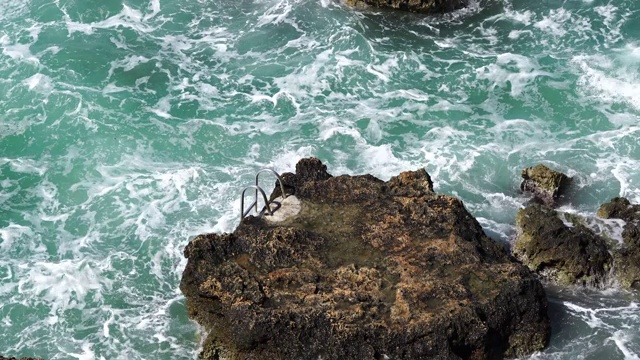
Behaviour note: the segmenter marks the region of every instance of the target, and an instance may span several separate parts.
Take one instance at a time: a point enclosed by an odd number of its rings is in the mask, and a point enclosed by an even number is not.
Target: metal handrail
[[[255,208],[257,212],[257,206],[258,200],[257,196],[258,190],[262,194],[264,202],[265,202],[265,206],[269,214],[269,215],[273,215],[266,194],[263,189],[256,185],[249,185],[242,190],[241,197],[241,221],[247,216],[254,204],[248,208],[246,212],[244,210],[244,199],[246,190],[250,189],[255,188],[256,191]]]
[[[270,172],[275,175],[280,186],[283,200],[286,198],[286,195],[283,183],[283,181],[280,175],[274,170],[270,168],[263,168],[256,173],[255,184],[258,188],[259,186],[259,175],[262,173],[266,172]],[[255,197],[255,204],[254,204],[256,213],[258,210],[258,200],[257,202],[258,196],[258,191],[256,188]]]

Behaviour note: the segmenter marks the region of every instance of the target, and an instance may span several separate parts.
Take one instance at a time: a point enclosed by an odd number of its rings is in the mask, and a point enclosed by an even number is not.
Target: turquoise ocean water
[[[619,194],[640,203],[640,2],[629,0],[480,0],[453,14],[428,17],[371,10],[354,11],[333,0],[126,0],[98,1],[0,0],[0,354],[66,359],[194,359],[200,342],[198,326],[189,321],[178,285],[185,262],[181,250],[196,233],[231,231],[238,224],[239,191],[261,166],[289,172],[300,157],[319,156],[334,175],[371,173],[385,180],[403,170],[425,167],[434,179],[437,192],[458,196],[496,241],[513,241],[515,213],[528,199],[518,192],[520,169],[541,162],[576,177],[565,210],[590,215],[602,203]],[[549,289],[554,330],[550,347],[532,359],[640,359],[640,309],[638,296],[612,287],[603,291]]]

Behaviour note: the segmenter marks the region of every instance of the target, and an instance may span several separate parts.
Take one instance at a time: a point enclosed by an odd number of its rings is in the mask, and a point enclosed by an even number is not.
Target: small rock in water
[[[602,218],[609,219],[615,218],[623,220],[626,222],[622,233],[623,243],[622,247],[616,251],[616,269],[617,276],[622,286],[631,288],[640,289],[640,204],[633,205],[627,199],[618,197],[603,205],[598,210],[597,215]]]
[[[549,207],[556,207],[559,198],[570,182],[571,178],[560,172],[551,169],[541,164],[524,169],[521,175],[524,180],[521,184],[521,190],[532,193],[536,200]]]
[[[597,213],[598,217],[606,219],[620,219],[624,225],[622,233],[622,244],[616,239],[606,237],[606,233],[598,234],[589,224],[587,218],[576,214],[562,213],[539,204],[533,204],[519,211],[515,219],[518,233],[513,249],[514,256],[543,278],[559,285],[583,285],[602,288],[610,284],[618,284],[622,287],[640,289],[640,205],[633,205],[625,198],[614,198],[608,203],[602,205]]]
[[[556,210],[535,204],[519,211],[516,217],[516,225],[518,229],[518,234],[513,250],[514,255],[532,270],[536,272],[546,279],[560,285],[584,285],[596,287],[602,287],[605,282],[613,261],[604,239],[596,235],[593,231],[582,224],[577,216],[568,214],[563,214],[568,220],[563,221]]]

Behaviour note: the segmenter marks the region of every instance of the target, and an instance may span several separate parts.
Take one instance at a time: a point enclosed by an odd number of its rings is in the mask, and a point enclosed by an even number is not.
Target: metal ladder
[[[258,213],[258,194],[261,193],[267,211],[269,215],[273,215],[273,211],[271,210],[270,203],[271,203],[268,199],[265,192],[259,185],[259,178],[260,174],[265,172],[269,172],[275,175],[279,184],[282,195],[283,201],[287,196],[284,187],[282,178],[276,171],[270,168],[263,168],[256,173],[255,180],[255,185],[251,185],[247,186],[242,190],[241,195],[241,221],[250,213],[253,208]],[[245,210],[244,204],[245,192],[250,189],[255,189],[255,193],[254,202]]]

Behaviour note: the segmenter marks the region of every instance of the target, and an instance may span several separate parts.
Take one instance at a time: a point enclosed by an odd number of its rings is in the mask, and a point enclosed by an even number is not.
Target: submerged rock
[[[602,218],[609,219],[617,218],[626,221],[622,234],[623,244],[615,253],[616,257],[616,271],[618,279],[622,286],[631,288],[640,289],[640,205],[632,205],[627,199],[618,197],[613,199],[608,203],[602,205],[598,210],[597,215]]]
[[[302,206],[298,214],[279,223],[267,222],[264,217],[247,217],[232,234],[206,234],[195,237],[184,250],[188,260],[180,286],[186,297],[189,315],[208,330],[201,359],[373,359],[466,358],[483,359],[522,356],[544,348],[548,342],[550,330],[545,293],[540,283],[527,268],[513,260],[502,247],[486,236],[477,222],[458,199],[434,193],[430,176],[423,170],[403,173],[386,182],[369,175],[331,177],[317,159],[302,159],[296,167],[296,174],[283,174],[287,187],[294,190]]]
[[[605,239],[597,235],[590,229],[585,226],[573,215],[559,213],[552,209],[538,204],[534,204],[518,212],[516,216],[516,225],[518,233],[513,249],[513,254],[533,271],[538,273],[548,280],[561,285],[585,285],[599,287],[604,283],[612,265],[613,260],[609,252]]]
[[[532,193],[536,200],[547,206],[552,207],[556,207],[558,198],[562,195],[562,191],[567,187],[571,179],[563,173],[553,170],[543,165],[540,164],[533,167],[530,167],[523,170],[521,175],[524,180],[521,184],[521,190]]]
[[[419,13],[438,13],[449,12],[466,6],[468,2],[467,0],[387,0],[383,1],[379,0],[345,0],[345,4],[354,7],[365,7],[370,6],[382,8],[387,8]]]
[[[0,360],[42,360],[42,358],[24,357],[20,358],[12,357],[5,357],[1,355],[0,356]]]

